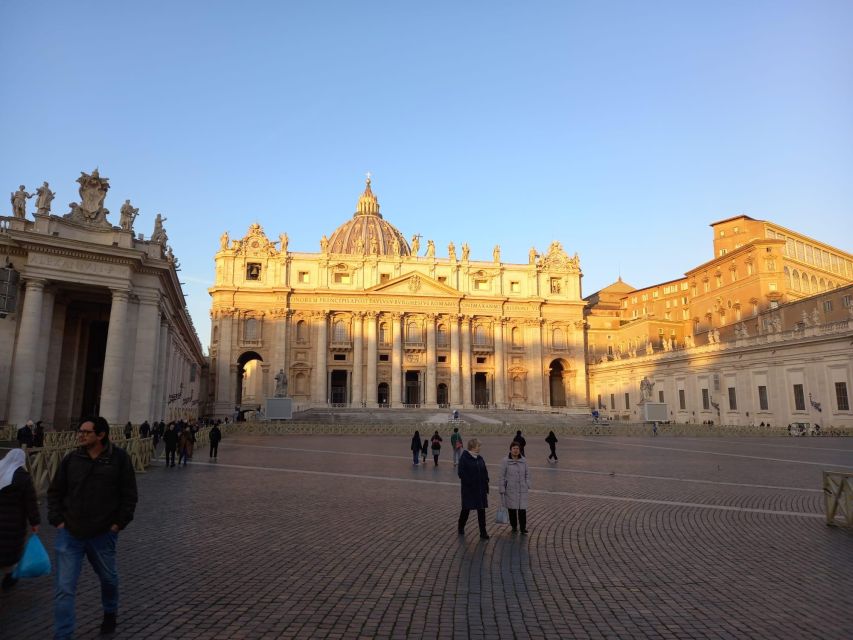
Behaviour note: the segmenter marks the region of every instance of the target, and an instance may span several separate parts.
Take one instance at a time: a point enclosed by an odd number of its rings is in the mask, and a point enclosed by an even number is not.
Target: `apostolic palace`
[[[409,229],[405,235],[383,216],[369,179],[352,215],[319,242],[319,252],[291,252],[287,232],[271,238],[255,223],[239,238],[223,234],[215,257],[210,354],[205,356],[190,319],[176,273],[179,264],[169,247],[160,214],[148,239],[133,229],[137,211],[126,199],[117,226],[108,223],[103,201],[110,184],[96,172],[80,176],[80,198],[63,217],[51,214],[48,183],[31,194],[22,186],[12,194],[12,216],[0,218],[0,423],[19,424],[30,418],[65,428],[82,414],[98,411],[113,423],[200,416],[231,417],[235,411],[263,407],[265,398],[287,396],[297,411],[316,408],[377,409],[385,408],[544,411],[636,422],[644,420],[643,405],[654,403],[666,411],[666,419],[677,423],[785,426],[794,422],[853,428],[849,396],[853,375],[853,254],[772,223],[740,215],[713,222],[708,260],[655,285],[638,289],[621,280],[586,296],[582,294],[580,258],[556,240],[543,252],[531,247],[526,264],[505,263],[496,244],[487,260],[472,258],[469,244],[441,246]],[[26,200],[36,196],[34,220],[27,219]]]

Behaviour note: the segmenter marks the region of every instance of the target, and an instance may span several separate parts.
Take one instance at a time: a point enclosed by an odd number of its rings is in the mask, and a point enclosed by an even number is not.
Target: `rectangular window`
[[[625,406],[625,410],[630,409],[630,396],[629,392],[624,394]]]
[[[685,391],[684,389],[680,389],[678,390],[679,402],[679,407],[681,411],[686,410],[686,402]]]
[[[766,386],[760,385],[758,387],[759,405],[759,409],[763,411],[768,411],[769,409],[767,390]]]
[[[729,409],[736,412],[737,408],[736,387],[728,387],[728,391]]]
[[[390,274],[386,273],[381,273],[380,276],[380,283],[384,283],[389,281],[390,279]]]
[[[602,403],[602,398],[601,394],[598,394],[598,401],[597,408],[604,408],[604,407]]]
[[[510,284],[510,291],[514,293],[519,293],[520,291],[520,282],[518,281],[511,281]]]
[[[379,361],[381,362],[385,362],[389,361],[389,355],[387,354],[380,354],[379,357]]]
[[[710,403],[709,390],[706,388],[702,388],[702,400],[703,410],[710,410]]]
[[[794,384],[793,387],[794,400],[795,406],[795,410],[800,411],[805,411],[804,390],[802,384]]]
[[[659,403],[664,403],[664,392],[663,390],[659,390],[659,395],[658,393],[659,399]]]
[[[850,295],[846,295],[842,297],[843,308],[850,308],[851,306],[851,297]]]
[[[488,290],[488,281],[484,279],[474,279],[474,290]]]
[[[333,354],[333,360],[338,361],[345,361],[346,359],[346,354],[339,354],[335,353],[337,354]]]
[[[610,393],[610,406],[611,410],[615,410],[615,394]]]
[[[446,363],[447,361],[447,356],[443,355],[437,356],[438,363]]]
[[[310,272],[305,271],[301,271],[299,272],[298,273],[298,282],[303,284],[308,283],[310,282],[309,273]]]
[[[832,301],[831,300],[827,300],[823,302],[823,309],[825,313],[830,313],[833,309]]]
[[[350,275],[345,273],[334,273],[334,282],[337,284],[350,284],[351,280]]]
[[[849,403],[846,382],[835,382],[835,387],[837,406],[838,411],[849,411]]]
[[[446,284],[447,282],[447,276],[438,276],[438,278],[437,278],[439,283]]]

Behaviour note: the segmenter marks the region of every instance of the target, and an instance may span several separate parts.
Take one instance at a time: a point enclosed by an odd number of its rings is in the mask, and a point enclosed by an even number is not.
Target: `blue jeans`
[[[413,464],[418,466],[419,462],[420,454],[420,450],[413,450]]]
[[[454,465],[458,465],[462,454],[463,448],[459,447],[461,448],[454,448],[453,453],[453,455]]]
[[[116,613],[118,608],[118,576],[116,568],[116,546],[118,535],[110,531],[90,538],[77,538],[69,533],[65,528],[60,528],[55,543],[55,593],[54,608],[55,626],[55,640],[65,640],[73,637],[75,625],[75,600],[77,584],[82,567],[83,556],[86,556],[100,580],[102,606],[105,613]]]

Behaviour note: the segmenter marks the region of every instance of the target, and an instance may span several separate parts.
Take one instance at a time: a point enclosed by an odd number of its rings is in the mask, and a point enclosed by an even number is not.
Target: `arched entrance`
[[[237,361],[237,368],[235,401],[239,410],[246,409],[255,409],[260,407],[265,393],[264,380],[264,371],[261,366],[263,359],[256,351],[249,351],[242,354]]]
[[[377,402],[380,407],[387,407],[389,402],[389,385],[383,382],[378,385],[377,396]]]
[[[332,405],[337,406],[345,406],[349,403],[348,396],[348,371],[344,370],[332,370],[330,378],[330,400]]]
[[[566,396],[566,391],[564,379],[564,373],[566,369],[562,361],[557,359],[550,363],[549,379],[550,399],[550,406],[555,407],[567,407]]]
[[[445,407],[449,405],[448,394],[448,388],[446,384],[440,383],[437,387],[437,404],[440,406]]]
[[[474,375],[474,404],[480,407],[488,407],[490,403],[490,397],[488,379],[488,374],[484,372],[476,372]]]

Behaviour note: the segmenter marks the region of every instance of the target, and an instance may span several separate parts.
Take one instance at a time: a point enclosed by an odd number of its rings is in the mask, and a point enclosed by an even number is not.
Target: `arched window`
[[[808,275],[806,273],[802,273],[801,276],[801,284],[802,282],[801,289],[802,291],[807,293],[810,291]]]
[[[524,380],[522,376],[517,375],[512,378],[512,398],[524,398]]]
[[[254,318],[248,318],[244,320],[244,340],[249,341],[255,341],[259,339],[258,320]]]
[[[818,292],[818,282],[816,276],[812,275],[811,278],[811,292],[815,293]]]
[[[303,373],[297,373],[295,377],[294,384],[295,394],[300,395],[305,395],[307,391],[307,376]]]
[[[826,283],[824,279],[822,277],[819,281],[819,287],[820,291],[826,291]]]
[[[410,321],[407,325],[407,342],[422,342],[422,335],[421,330],[419,324],[415,321]]]
[[[448,342],[447,327],[443,324],[438,326],[437,331],[437,346],[442,347],[448,347]]]
[[[517,347],[522,347],[522,341],[521,330],[517,327],[513,327],[511,333],[511,340],[512,346]]]
[[[564,332],[559,328],[554,328],[552,336],[553,347],[556,349],[561,349],[565,347],[565,343]]]
[[[788,266],[784,267],[784,275],[786,283],[786,288],[791,289],[793,289],[793,286],[791,277],[791,273],[788,267],[786,267]]]
[[[379,331],[379,343],[382,345],[388,345],[390,342],[390,337],[388,329],[388,324],[384,322],[380,324]]]
[[[835,288],[835,286],[834,282],[830,280],[830,281],[827,282],[827,288],[831,290]]]
[[[474,345],[488,345],[488,339],[486,329],[483,325],[477,325],[474,330]]]
[[[793,270],[792,277],[793,282],[789,281],[789,285],[792,284],[794,290],[801,291],[801,283],[799,273],[797,270]]]
[[[297,342],[302,343],[307,342],[307,323],[303,320],[298,320],[296,327],[296,338]]]
[[[344,342],[348,340],[348,334],[346,325],[343,320],[338,320],[334,322],[333,333],[333,341],[338,342]]]

